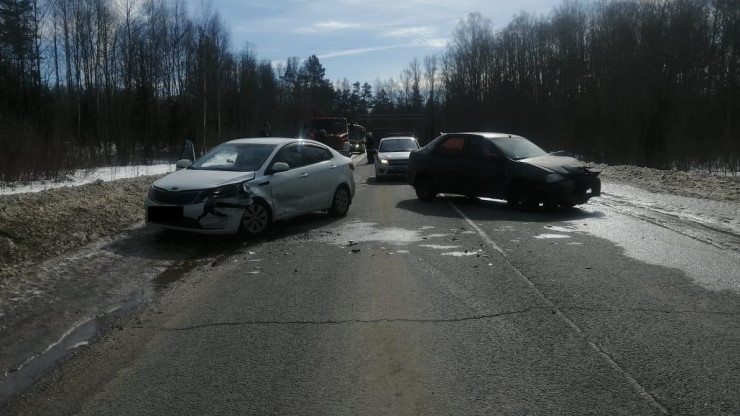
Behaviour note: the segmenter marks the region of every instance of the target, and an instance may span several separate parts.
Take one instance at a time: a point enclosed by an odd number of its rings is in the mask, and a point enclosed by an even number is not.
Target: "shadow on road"
[[[371,176],[364,182],[369,185],[392,186],[404,185],[409,186],[408,182],[406,182],[406,178],[403,176],[390,176],[380,179],[376,176]]]
[[[369,185],[392,186],[404,185],[408,185],[407,181],[406,181],[405,177],[401,176],[391,176],[380,179],[374,176],[367,178],[365,183]]]
[[[341,219],[330,216],[324,212],[316,212],[303,215],[289,220],[275,222],[265,235],[253,238],[236,235],[204,235],[179,231],[159,229],[146,226],[135,230],[100,248],[103,250],[123,256],[150,259],[180,261],[186,259],[195,260],[227,255],[244,248],[298,235],[332,224]]]
[[[452,195],[437,196],[432,202],[425,202],[415,199],[400,201],[396,206],[401,209],[424,215],[429,215],[443,217],[459,217],[458,213],[450,208],[449,203],[453,204],[463,211],[468,218],[477,221],[492,221],[541,222],[553,222],[570,221],[591,218],[603,218],[607,215],[600,211],[587,211],[577,207],[568,209],[546,209],[542,207],[531,211],[518,211],[513,209],[504,201],[474,198]]]

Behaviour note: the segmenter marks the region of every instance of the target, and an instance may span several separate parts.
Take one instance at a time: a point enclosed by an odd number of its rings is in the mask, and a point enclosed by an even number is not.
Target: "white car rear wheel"
[[[329,211],[330,215],[337,217],[345,216],[347,214],[351,201],[351,197],[349,191],[346,186],[339,186],[336,190],[334,196],[332,200],[332,205]]]

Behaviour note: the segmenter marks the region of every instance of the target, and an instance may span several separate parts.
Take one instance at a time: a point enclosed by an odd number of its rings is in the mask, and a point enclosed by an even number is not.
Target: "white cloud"
[[[419,45],[422,46],[434,48],[445,48],[449,41],[447,38],[430,38],[428,39],[424,39],[419,42]]]
[[[293,32],[301,34],[318,33],[326,33],[340,30],[344,30],[359,27],[361,24],[353,23],[332,21],[323,22],[317,23],[313,25],[296,28]]]
[[[351,55],[356,55],[379,51],[409,46],[407,45],[390,45],[388,46],[371,47],[365,48],[361,48],[351,49],[323,54],[316,56],[320,59]]]
[[[447,43],[447,39],[430,39],[428,40],[418,40],[408,43],[373,47],[349,49],[317,55],[319,59],[330,58],[353,55],[359,55],[374,52],[393,49],[426,47],[437,48],[445,47]]]
[[[433,35],[435,31],[433,28],[426,26],[420,26],[416,27],[411,27],[392,30],[382,35],[385,37],[425,37]]]

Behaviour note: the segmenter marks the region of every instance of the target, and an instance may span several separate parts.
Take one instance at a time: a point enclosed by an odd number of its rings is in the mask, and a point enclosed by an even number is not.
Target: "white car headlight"
[[[243,183],[238,183],[226,185],[215,188],[209,190],[204,192],[200,197],[198,202],[206,202],[211,199],[222,198],[234,197],[238,195],[239,191],[243,191],[246,195],[246,196],[251,197],[253,193],[247,182],[241,182]]]
[[[557,173],[552,173],[545,176],[545,180],[547,184],[559,182],[566,179],[565,178],[564,176]]]
[[[390,162],[386,159],[380,159],[380,163],[384,165],[388,165],[389,163]]]

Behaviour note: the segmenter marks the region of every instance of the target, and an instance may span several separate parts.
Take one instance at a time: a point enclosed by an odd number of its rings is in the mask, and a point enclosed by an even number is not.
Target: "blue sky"
[[[421,61],[425,56],[443,51],[458,22],[472,12],[478,12],[492,21],[495,31],[503,28],[518,12],[525,11],[535,15],[548,15],[552,9],[561,4],[561,0],[325,0],[202,0],[221,15],[230,31],[232,50],[239,51],[248,42],[259,58],[278,62],[294,56],[304,59],[313,54],[318,56],[330,81],[336,81],[346,77],[350,81],[367,82],[374,86],[377,79],[397,78],[415,56]],[[201,0],[188,0],[193,17],[199,15],[201,10]]]

